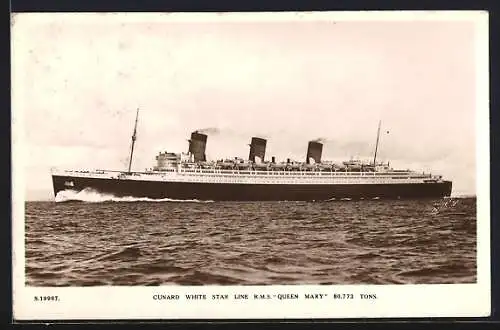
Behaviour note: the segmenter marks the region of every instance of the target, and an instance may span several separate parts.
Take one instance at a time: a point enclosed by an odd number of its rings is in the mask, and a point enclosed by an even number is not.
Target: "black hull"
[[[53,185],[55,196],[60,191],[71,189],[76,191],[80,191],[86,188],[90,188],[102,193],[112,194],[117,197],[131,197],[159,199],[167,198],[171,199],[186,200],[241,201],[316,201],[347,198],[354,199],[382,198],[386,199],[407,198],[442,198],[451,194],[452,185],[451,181],[410,184],[243,184],[209,183],[168,182],[142,181],[115,179],[90,178],[61,176],[53,176]],[[65,186],[65,181],[72,181],[75,186],[69,187]]]

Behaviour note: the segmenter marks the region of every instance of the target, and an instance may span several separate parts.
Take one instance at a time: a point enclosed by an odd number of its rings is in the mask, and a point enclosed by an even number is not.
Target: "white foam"
[[[474,194],[459,194],[461,193],[453,194],[452,192],[451,196],[446,196],[443,198],[448,198],[463,199],[476,198],[476,195]]]
[[[58,192],[55,198],[55,202],[80,201],[92,203],[109,202],[192,202],[203,203],[214,202],[211,200],[202,200],[192,199],[184,200],[172,199],[168,198],[156,199],[144,197],[134,197],[130,196],[118,197],[112,194],[108,194],[100,192],[90,188],[87,188],[81,191],[69,190],[65,190]]]

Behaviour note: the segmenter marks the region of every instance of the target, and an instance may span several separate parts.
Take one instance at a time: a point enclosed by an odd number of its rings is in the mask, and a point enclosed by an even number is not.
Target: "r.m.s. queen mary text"
[[[226,301],[257,300],[277,300],[281,301],[288,300],[364,300],[377,300],[377,293],[356,293],[342,292],[338,292],[324,292],[304,293],[300,294],[296,293],[256,293],[250,294],[246,293],[222,294],[188,294],[182,295],[178,294],[158,293],[153,294],[152,299],[156,301],[208,301]]]

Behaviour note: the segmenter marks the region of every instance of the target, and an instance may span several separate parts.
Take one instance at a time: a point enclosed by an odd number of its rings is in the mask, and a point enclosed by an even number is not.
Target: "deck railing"
[[[305,177],[309,178],[334,177],[378,177],[383,178],[406,179],[410,178],[415,179],[432,178],[434,175],[427,173],[405,172],[398,171],[380,172],[357,172],[335,171],[298,171],[254,170],[233,170],[211,169],[179,169],[174,168],[162,171],[136,171],[128,173],[126,171],[108,170],[53,170],[52,174],[71,174],[86,175],[90,176],[95,175],[129,175],[133,176],[150,175],[167,175],[176,173],[189,176],[192,175],[215,175],[223,177],[229,176],[248,177],[260,177],[264,176],[269,177]]]

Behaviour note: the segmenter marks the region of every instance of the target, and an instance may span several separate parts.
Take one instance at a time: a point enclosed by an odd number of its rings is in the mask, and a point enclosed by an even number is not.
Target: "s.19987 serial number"
[[[55,301],[59,301],[59,297],[57,296],[34,296],[34,301],[37,302],[44,302]]]

